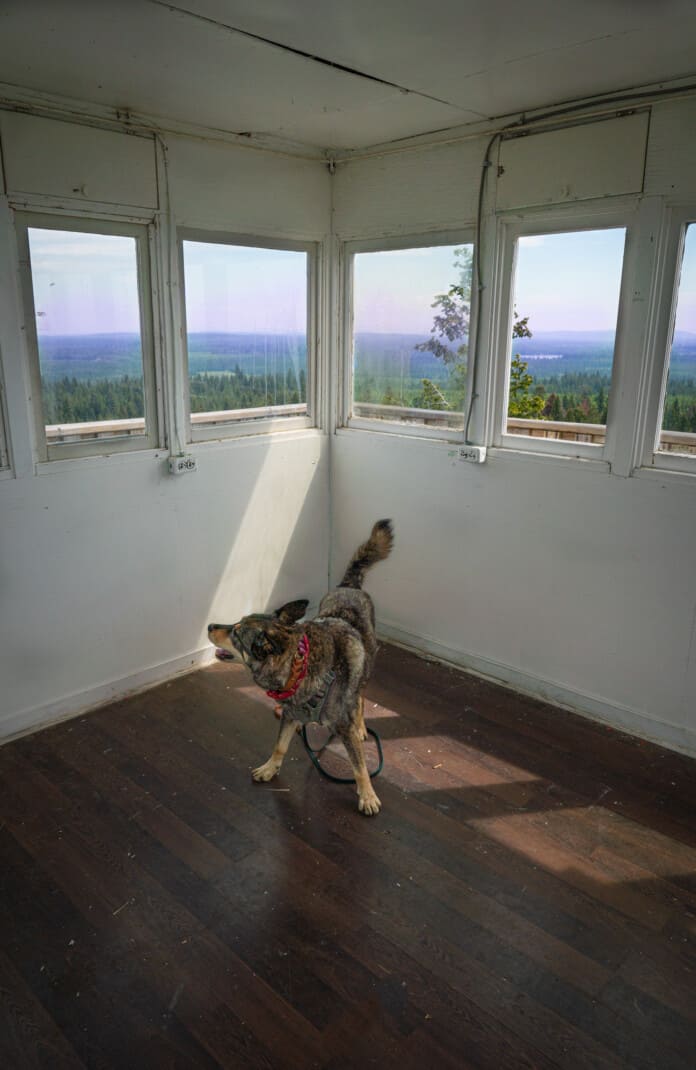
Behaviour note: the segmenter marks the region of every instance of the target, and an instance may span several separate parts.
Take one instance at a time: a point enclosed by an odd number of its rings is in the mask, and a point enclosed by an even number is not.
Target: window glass
[[[518,238],[514,294],[514,311],[507,416],[507,433],[603,444],[610,395],[625,238],[624,227],[549,234],[528,235]]]
[[[659,451],[696,455],[696,224],[691,223],[686,230],[674,330],[671,347],[659,447]]]
[[[307,410],[307,252],[185,240],[183,244],[190,407],[193,426],[202,426],[228,420],[304,414]]]
[[[473,244],[460,244],[358,253],[354,257],[353,306],[353,414],[361,416],[463,430],[470,314]]]
[[[129,236],[28,227],[28,235],[41,382],[41,397],[47,442],[76,441],[96,437],[126,436],[145,433],[145,413],[136,238]]]

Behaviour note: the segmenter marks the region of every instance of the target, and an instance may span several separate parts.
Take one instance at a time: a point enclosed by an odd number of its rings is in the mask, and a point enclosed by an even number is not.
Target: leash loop
[[[327,743],[319,751],[315,751],[308,742],[307,735],[307,724],[302,724],[301,735],[303,743],[312,763],[321,775],[333,782],[347,784],[356,784],[355,778],[338,777],[326,771],[322,766],[317,756],[328,744],[335,736],[331,736]],[[381,741],[377,732],[366,726],[367,733],[373,737],[377,746],[378,756],[378,765],[376,770],[369,773],[370,780],[376,778],[382,771],[384,762]]]

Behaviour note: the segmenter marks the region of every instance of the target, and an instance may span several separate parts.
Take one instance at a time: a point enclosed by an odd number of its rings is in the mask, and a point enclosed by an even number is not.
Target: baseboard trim
[[[71,719],[114,701],[151,688],[171,678],[194,670],[210,663],[214,657],[214,650],[210,645],[166,662],[162,662],[133,674],[80,692],[73,693],[57,701],[33,708],[15,712],[0,718],[0,744],[60,722]]]
[[[572,712],[692,757],[696,757],[696,731],[658,719],[587,692],[582,692],[552,680],[535,676],[501,662],[447,646],[435,638],[412,633],[388,621],[380,620],[377,627],[379,637],[414,653],[430,657],[535,698],[550,702]],[[214,658],[213,647],[208,646],[108,683],[66,696],[58,701],[12,713],[0,719],[0,744],[65,720],[82,715],[108,703],[146,690],[165,681],[209,664]]]
[[[696,731],[684,726],[675,725],[608,700],[588,692],[582,692],[552,680],[535,676],[501,662],[450,647],[431,637],[414,634],[388,621],[380,620],[377,624],[377,631],[380,638],[418,654],[428,656],[457,668],[462,669],[531,697],[550,702],[572,712],[691,757],[696,757]]]

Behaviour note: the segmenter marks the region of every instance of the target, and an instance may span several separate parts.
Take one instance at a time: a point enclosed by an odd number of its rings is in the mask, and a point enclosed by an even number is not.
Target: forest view
[[[422,309],[416,327],[409,296],[400,294],[403,276],[397,260],[379,260],[379,277],[360,276],[357,261],[380,254],[359,254],[356,258],[356,309],[356,332],[354,336],[354,402],[463,413],[466,393],[473,247],[469,245],[440,248],[439,278],[445,282],[440,291],[425,293],[435,277],[424,272],[419,299]],[[517,417],[604,425],[609,404],[614,344],[614,329],[539,329],[523,304],[514,320],[508,415]],[[266,331],[188,330],[189,397],[193,414],[306,403],[307,391],[307,336],[301,331],[275,329]],[[42,333],[42,321],[37,318],[45,420],[48,425],[144,417],[143,366],[140,337],[136,331],[83,334]],[[676,327],[671,353],[663,423],[664,430],[696,433],[696,331],[680,329],[680,322],[691,323],[696,252],[692,226],[688,234]],[[431,249],[401,251],[400,256],[416,252],[424,266]],[[389,305],[389,316],[380,318],[373,308]],[[585,294],[578,288],[576,305],[581,307]],[[295,303],[301,311],[303,299],[299,290]],[[46,292],[54,285],[46,275]],[[374,280],[383,280],[384,295]],[[395,330],[403,322],[412,329]]]
[[[86,423],[143,416],[141,360],[138,335],[83,335],[40,339],[45,423],[49,424]],[[599,332],[575,333],[516,337],[509,414],[576,423],[606,424],[613,336]],[[302,339],[285,339],[286,355],[275,353],[266,371],[259,368],[258,337],[230,336],[221,354],[221,339],[193,338],[190,385],[192,412],[216,412],[300,403],[306,401],[306,355]],[[364,335],[354,336],[354,400],[418,409],[463,411],[466,391],[466,362],[445,365],[432,353],[421,350],[423,339],[416,335]],[[676,336],[672,349],[663,429],[696,432],[696,335],[684,332]]]
[[[144,412],[142,360],[139,336],[134,334],[44,336],[39,339],[42,375],[44,411],[47,424],[87,422],[142,417]],[[227,334],[214,333],[189,336],[189,384],[191,411],[197,413],[302,403],[306,401],[306,341],[304,336]]]
[[[531,337],[514,337],[508,416],[601,424],[606,424],[614,343],[613,332],[532,332]],[[462,411],[466,392],[466,362],[447,366],[421,350],[421,338],[409,335],[356,335],[354,344],[355,378],[354,401],[440,410]],[[673,343],[663,425],[663,429],[696,433],[696,333],[678,332]]]
[[[40,338],[44,410],[47,425],[142,417],[144,413],[142,367],[138,335],[80,336]],[[613,335],[600,332],[541,334],[515,338],[509,415],[576,422],[605,423],[610,390]],[[201,336],[191,338],[190,411],[215,412],[272,405],[296,404],[306,402],[306,350],[303,338],[277,339],[278,348],[262,371],[258,353],[261,336],[230,336],[226,338]],[[355,337],[355,401],[436,410],[463,411],[466,387],[466,361],[446,365],[430,351],[422,351],[422,336],[361,334]],[[663,429],[696,433],[696,334],[682,332],[674,337]]]
[[[616,329],[593,327],[591,317],[616,320],[623,253],[623,230],[604,232],[583,232],[522,238],[519,243],[515,298],[518,306],[513,317],[508,417],[601,425],[607,422]],[[354,402],[462,413],[467,389],[468,340],[473,262],[473,246],[452,247],[451,283],[431,300],[431,324],[428,334],[360,331],[367,319],[378,320],[363,287],[357,289],[356,331],[354,337]],[[666,430],[696,433],[696,331],[680,329],[680,322],[694,322],[694,277],[696,273],[696,247],[691,226],[687,235],[675,332],[672,345],[662,427]],[[567,319],[575,328],[544,329],[544,323]],[[390,283],[383,264],[384,306],[389,310]],[[358,264],[367,281],[373,281],[375,264]],[[596,289],[603,289],[603,301],[596,301]],[[360,254],[366,261],[375,254]],[[407,250],[420,255],[425,250]]]

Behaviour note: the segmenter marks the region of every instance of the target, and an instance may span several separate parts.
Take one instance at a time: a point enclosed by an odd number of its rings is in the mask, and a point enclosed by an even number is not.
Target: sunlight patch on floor
[[[470,819],[467,824],[501,846],[522,855],[537,867],[553,874],[573,886],[656,929],[664,924],[678,899],[689,894],[675,885],[670,891],[669,881],[682,878],[674,876],[674,858],[663,861],[652,855],[649,864],[641,865],[625,858],[626,843],[613,839],[617,821],[623,826],[630,821],[600,807],[590,805],[564,808],[547,815],[541,812]],[[687,867],[689,876],[693,876],[694,868]],[[582,820],[583,812],[587,817],[587,823]]]
[[[385,750],[394,755],[394,761],[423,768],[440,770],[455,782],[457,786],[482,788],[519,783],[529,784],[533,782],[540,782],[542,778],[528,770],[500,760],[475,747],[442,734],[432,735],[410,735],[385,741]]]
[[[364,710],[365,720],[369,722],[373,720],[391,718],[397,718],[402,717],[398,712],[365,699]]]

